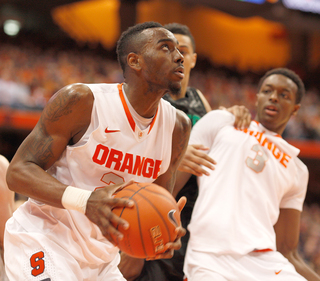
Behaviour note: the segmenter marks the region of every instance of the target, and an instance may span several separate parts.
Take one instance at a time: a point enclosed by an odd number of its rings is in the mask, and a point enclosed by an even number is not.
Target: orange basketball
[[[117,207],[112,210],[116,215],[126,220],[130,225],[127,230],[120,230],[124,235],[123,240],[117,241],[119,249],[132,257],[141,258],[150,258],[156,255],[164,252],[164,245],[169,242],[172,242],[176,239],[175,228],[180,225],[180,213],[175,199],[167,190],[160,186],[153,183],[133,183],[115,194],[115,197],[122,198],[129,198],[134,202],[134,206],[129,208]]]

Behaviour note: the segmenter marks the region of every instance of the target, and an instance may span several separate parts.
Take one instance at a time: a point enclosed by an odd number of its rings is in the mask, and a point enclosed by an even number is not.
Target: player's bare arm
[[[181,111],[177,109],[177,115],[176,122],[173,134],[172,143],[172,148],[171,161],[168,170],[155,181],[158,185],[162,186],[167,189],[171,193],[172,193],[176,179],[176,175],[177,169],[186,151],[190,134],[191,128],[191,122],[187,115]]]
[[[209,103],[203,94],[198,88],[197,91],[197,92],[206,110],[206,112],[208,112],[212,110],[210,105]]]
[[[189,139],[191,128],[191,122],[187,115],[181,111],[177,109],[177,115],[175,127],[173,134],[172,143],[172,149],[171,162],[169,167],[166,173],[160,176],[155,182],[159,185],[164,187],[172,193],[174,186],[176,178],[177,169],[185,153]],[[155,257],[156,259],[171,258],[174,250],[180,249],[181,245],[180,238],[185,235],[186,231],[183,227],[178,227],[176,231],[177,231],[177,238],[175,242],[166,244],[167,250],[165,253]],[[186,198],[182,197],[178,203],[180,211],[182,210],[186,202]]]
[[[297,210],[293,209],[280,209],[280,213],[278,221],[274,227],[276,234],[276,238],[277,250],[281,253],[294,265],[297,272],[303,276],[310,281],[319,281],[320,279],[318,275],[307,266],[303,260],[300,256],[297,249],[298,248],[300,228],[300,220],[301,212]]]
[[[43,112],[38,123],[30,134],[24,141],[19,148],[8,169],[7,179],[9,188],[12,190],[55,207],[63,208],[61,201],[62,196],[67,186],[63,184],[47,173],[45,172],[54,162],[58,160],[68,143],[77,143],[89,126],[94,98],[90,89],[86,86],[82,84],[75,84],[66,87],[57,92],[49,102]],[[101,200],[110,206],[128,203],[126,200],[125,203],[120,199],[110,199],[110,193],[106,191]],[[122,219],[111,216],[113,220],[117,221],[121,224],[126,224]],[[122,235],[114,229],[115,234]]]
[[[62,195],[66,186],[45,172],[55,161],[57,161],[68,143],[85,131],[89,125],[93,101],[93,96],[89,88],[80,84],[65,87],[56,93],[48,103],[42,113],[39,121],[33,130],[20,146],[10,164],[7,175],[8,185],[10,189],[24,195],[38,200],[56,207],[62,207],[61,202]]]

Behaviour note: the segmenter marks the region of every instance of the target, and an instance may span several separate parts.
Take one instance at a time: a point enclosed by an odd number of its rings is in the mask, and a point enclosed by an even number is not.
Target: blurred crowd
[[[10,107],[31,110],[41,110],[56,91],[66,85],[79,82],[86,83],[123,82],[122,72],[114,56],[112,58],[87,50],[48,48],[44,49],[33,45],[26,45],[0,44],[0,107]],[[221,105],[227,107],[236,104],[245,104],[254,116],[255,114],[255,107],[254,103],[259,75],[237,74],[226,69],[218,68],[200,62],[191,73],[190,85],[201,90],[214,109]],[[307,88],[307,93],[302,102],[303,105],[297,116],[291,119],[285,132],[284,137],[300,139],[311,139],[320,140],[320,93],[318,88],[314,87]],[[300,251],[304,259],[312,264],[316,271],[320,274],[320,209],[318,205],[305,205],[302,215]]]
[[[300,236],[300,243],[299,245],[300,249],[300,253],[303,259],[310,264],[317,273],[320,274],[320,208],[318,204],[314,204],[308,205],[305,204],[301,219]]]
[[[116,59],[107,58],[100,54],[96,54],[89,50],[83,51],[72,49],[61,50],[54,47],[44,49],[30,45],[21,46],[3,43],[0,47],[0,105],[28,109],[41,110],[52,95],[59,89],[71,83],[122,82],[122,75]],[[226,70],[215,68],[208,64],[204,67],[201,65],[192,71],[190,84],[202,91],[213,108],[223,105],[227,107],[236,104],[245,104],[254,116],[255,112],[254,102],[259,75],[237,74],[231,73]],[[320,140],[320,90],[314,87],[307,90],[307,94],[303,101],[303,105],[297,116],[291,119],[286,129],[284,137],[299,139],[315,139]]]

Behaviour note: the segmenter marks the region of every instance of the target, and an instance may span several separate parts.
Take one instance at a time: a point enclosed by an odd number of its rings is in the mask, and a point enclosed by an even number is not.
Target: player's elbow
[[[19,192],[16,190],[17,186],[17,180],[19,173],[20,173],[18,168],[14,165],[12,165],[10,164],[7,171],[6,176],[6,180],[8,188],[12,191]]]
[[[290,260],[295,259],[295,258],[298,254],[297,248],[297,244],[296,243],[292,244],[282,243],[281,245],[277,245],[277,250],[285,257],[290,261]]]

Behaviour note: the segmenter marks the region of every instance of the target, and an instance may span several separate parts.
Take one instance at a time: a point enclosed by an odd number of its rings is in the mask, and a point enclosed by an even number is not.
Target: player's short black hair
[[[190,38],[192,45],[194,53],[196,48],[195,40],[188,26],[182,24],[176,23],[170,23],[163,26],[163,27],[170,31],[174,34],[178,34],[187,36]]]
[[[117,55],[117,58],[123,72],[125,72],[125,68],[127,63],[126,59],[128,54],[131,52],[137,52],[141,50],[136,50],[136,49],[138,45],[134,44],[139,40],[139,36],[138,35],[143,31],[150,28],[154,28],[163,27],[161,24],[156,22],[150,21],[151,22],[146,22],[134,25],[135,26],[130,27],[125,31],[122,33],[117,43],[116,51]]]
[[[290,79],[296,84],[298,89],[297,90],[296,99],[295,103],[298,104],[300,103],[302,99],[305,94],[305,87],[303,82],[299,76],[293,71],[287,68],[274,68],[276,69],[272,69],[265,73],[264,75],[260,80],[258,84],[258,91],[260,91],[262,85],[265,79],[270,76],[276,74],[280,74]]]

